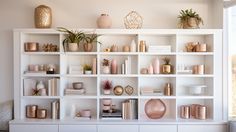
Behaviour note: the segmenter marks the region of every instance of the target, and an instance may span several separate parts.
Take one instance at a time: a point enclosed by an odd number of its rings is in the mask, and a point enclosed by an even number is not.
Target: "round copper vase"
[[[34,16],[35,22],[35,27],[38,28],[50,28],[52,24],[52,13],[51,8],[45,5],[41,5],[35,8]]]

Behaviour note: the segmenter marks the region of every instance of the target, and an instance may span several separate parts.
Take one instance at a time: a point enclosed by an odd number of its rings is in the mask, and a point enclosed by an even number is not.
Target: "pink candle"
[[[152,66],[153,64],[153,70],[154,74],[159,74],[160,72],[160,65],[158,57],[156,57],[153,61]]]

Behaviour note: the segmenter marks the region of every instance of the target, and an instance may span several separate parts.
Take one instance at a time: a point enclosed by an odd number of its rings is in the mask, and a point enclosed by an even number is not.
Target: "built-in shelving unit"
[[[174,123],[179,124],[187,122],[212,122],[223,121],[223,113],[222,109],[223,105],[222,96],[222,72],[217,70],[221,66],[217,60],[219,56],[216,54],[221,54],[222,31],[217,29],[197,29],[193,30],[189,29],[185,30],[179,29],[142,29],[138,30],[116,29],[98,29],[94,31],[101,36],[97,39],[103,44],[96,44],[92,52],[83,52],[82,50],[77,52],[70,52],[64,51],[62,44],[65,34],[52,29],[48,30],[38,29],[18,29],[14,31],[14,47],[15,65],[14,78],[15,89],[14,93],[15,99],[15,119],[31,121],[26,118],[25,111],[26,105],[32,104],[36,104],[40,107],[46,107],[50,112],[50,102],[57,100],[60,102],[60,121],[70,120],[74,121],[70,114],[73,105],[76,105],[78,111],[85,109],[90,109],[92,118],[91,122],[95,121],[104,122],[101,118],[102,108],[101,100],[109,98],[116,106],[116,108],[121,109],[121,102],[127,99],[136,99],[138,102],[138,121],[151,124],[154,122],[164,124]],[[28,79],[42,80],[46,83],[48,79],[59,78],[58,95],[54,96],[28,96],[24,95],[24,90],[23,80]],[[180,118],[180,105],[200,104],[207,106],[207,120],[185,119]],[[156,56],[160,59],[160,64],[163,64],[162,58],[169,57],[174,71],[170,74],[141,74],[141,69],[148,66]],[[121,74],[120,68],[117,74],[104,74],[102,71],[102,60],[107,59],[111,60],[116,59],[119,67],[127,57],[131,58],[131,70],[129,74]],[[149,119],[145,113],[144,109],[146,102],[151,99],[160,99],[166,104],[166,114],[160,119]],[[134,91],[132,95],[127,95],[125,92],[119,96],[113,94],[104,96],[102,88],[102,81],[109,80],[113,81],[113,86],[120,85],[123,87],[129,85],[133,87]],[[24,42],[39,42],[39,44],[50,43],[57,44],[59,48],[59,52],[24,52]],[[24,74],[29,64],[56,64],[58,69],[56,74]],[[97,59],[97,73],[89,75],[81,74],[69,74],[69,68],[72,65],[77,65],[92,64],[93,57]],[[158,89],[162,91],[166,83],[171,83],[173,90],[173,95],[169,96],[161,95],[142,95],[141,90],[146,87]],[[143,39],[147,45],[160,45],[171,46],[171,52],[139,52],[139,44]],[[178,65],[192,66],[195,65],[205,65],[205,71],[203,75],[193,74],[188,74],[178,73]],[[80,95],[65,95],[65,89],[72,87],[72,83],[78,81],[83,82],[87,93]],[[186,52],[185,47],[187,42],[198,42],[207,44],[207,52]],[[201,95],[193,95],[189,93],[189,85],[197,85],[207,85]],[[136,52],[122,52],[122,46],[130,44],[134,39],[136,46]],[[113,46],[111,45],[115,44],[119,47],[118,52],[104,52],[105,48]],[[93,32],[93,29],[83,29],[83,31],[89,32]],[[45,120],[41,118],[40,122]],[[82,49],[82,44],[79,48]],[[49,119],[45,119],[47,122]],[[114,122],[119,123],[119,121]]]

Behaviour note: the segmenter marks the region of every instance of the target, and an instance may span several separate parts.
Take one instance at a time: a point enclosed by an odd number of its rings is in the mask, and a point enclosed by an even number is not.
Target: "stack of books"
[[[85,89],[84,88],[80,89],[67,88],[66,90],[65,88],[65,95],[80,95],[85,94]]]
[[[163,53],[167,53],[171,52],[171,46],[169,45],[149,45],[148,48],[148,52],[152,52]]]
[[[138,103],[137,99],[131,99],[124,101],[122,104],[122,118],[125,119],[129,119],[131,120],[138,119]]]
[[[58,92],[60,84],[60,79],[58,78],[51,78],[53,79],[49,79],[48,82],[48,95],[51,96],[57,96],[58,94]]]
[[[142,96],[143,95],[147,95],[145,96],[149,95],[153,95],[162,96],[163,94],[162,90],[158,89],[150,88],[142,88],[141,91]]]
[[[122,114],[120,110],[116,110],[116,112],[110,113],[108,113],[102,112],[101,119],[115,120],[117,119],[119,119],[117,120],[122,119]]]

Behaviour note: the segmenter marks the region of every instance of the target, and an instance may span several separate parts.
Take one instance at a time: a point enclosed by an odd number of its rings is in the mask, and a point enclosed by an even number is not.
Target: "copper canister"
[[[200,104],[193,104],[190,106],[191,116],[195,118],[196,116],[196,107]]]
[[[203,105],[198,105],[196,108],[196,112],[195,110],[196,115],[196,119],[205,120],[207,117],[207,107]]]
[[[185,105],[181,105],[183,106],[180,106],[180,117],[185,119],[189,119],[190,117],[190,106]]]
[[[26,108],[26,117],[29,118],[36,118],[36,114],[38,106],[36,105],[27,105]]]
[[[40,119],[45,119],[47,116],[47,110],[45,109],[38,109],[37,112],[37,118]]]
[[[142,52],[146,52],[146,42],[143,40],[141,40],[139,46],[139,51]]]
[[[39,43],[35,42],[27,42],[24,44],[24,48],[25,52],[34,52],[39,51]]]

